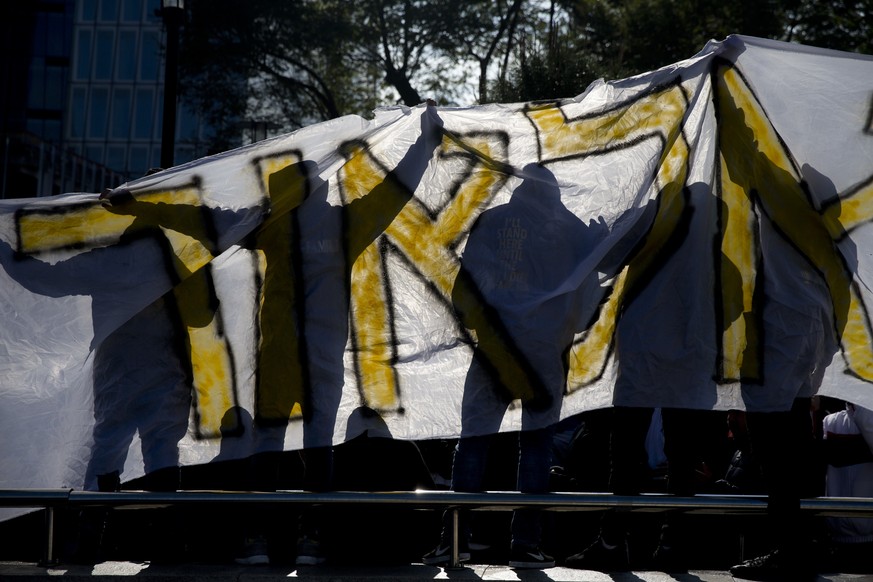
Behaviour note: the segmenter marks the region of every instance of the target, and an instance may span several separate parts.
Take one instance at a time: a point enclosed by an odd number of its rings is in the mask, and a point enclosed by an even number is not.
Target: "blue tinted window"
[[[122,17],[124,21],[131,22],[140,22],[142,17],[142,0],[123,0]]]
[[[142,40],[140,68],[140,79],[146,81],[156,81],[158,78],[159,64],[159,52],[160,48],[159,39],[159,34],[155,31],[144,31],[142,35]]]
[[[83,171],[82,186],[82,190],[96,190],[95,180],[99,169],[94,163],[102,163],[102,147],[98,146],[91,146],[86,149],[84,156],[87,160]]]
[[[133,177],[139,177],[144,175],[149,168],[149,164],[148,155],[149,151],[147,147],[143,146],[139,146],[130,148],[129,157],[128,168]]]
[[[100,21],[114,22],[118,20],[118,0],[101,0]]]
[[[175,148],[174,159],[174,164],[177,165],[191,161],[194,159],[194,152],[193,148],[186,146],[180,146]]]
[[[50,56],[64,56],[66,47],[64,29],[64,18],[63,14],[52,13],[46,15],[47,42],[46,47],[46,54]]]
[[[53,142],[61,142],[62,136],[61,121],[56,119],[47,119],[44,123],[44,138]]]
[[[33,26],[33,35],[32,39],[33,53],[37,55],[46,55],[47,29],[45,15],[39,13]]]
[[[95,20],[96,16],[97,0],[81,0],[80,4],[81,8],[81,19],[84,21],[91,21]]]
[[[153,102],[154,92],[150,89],[139,89],[137,92],[135,109],[134,134],[134,139],[150,139],[153,128]]]
[[[113,93],[112,112],[112,117],[110,137],[118,139],[128,139],[130,126],[132,93],[131,89],[121,88],[116,88]]]
[[[114,31],[110,30],[97,30],[95,53],[95,65],[94,78],[98,80],[110,80],[112,73],[112,59],[114,51]]]
[[[135,79],[136,71],[136,50],[137,34],[135,30],[124,30],[119,32],[117,59],[117,76],[118,80],[131,81]]]
[[[49,109],[61,110],[63,107],[65,84],[65,71],[64,67],[50,66],[46,67],[45,84],[45,107]]]
[[[88,146],[86,149],[86,157],[92,162],[99,164],[103,164],[103,146]],[[96,170],[96,167],[91,169]]]
[[[76,79],[87,80],[90,76],[92,33],[90,30],[78,30],[78,36],[77,51],[75,69],[75,75]]]
[[[96,138],[101,138],[106,136],[106,124],[109,102],[109,92],[107,88],[93,88],[91,96],[89,114],[89,126],[88,131],[89,137]]]
[[[161,89],[158,93],[156,101],[156,111],[154,127],[154,139],[160,141],[162,138],[162,132],[163,106],[163,92]]]
[[[27,120],[26,124],[26,128],[28,132],[41,136],[43,132],[43,119],[31,119],[33,118]]]
[[[42,58],[34,58],[30,65],[29,74],[28,100],[27,103],[28,107],[38,109],[42,109],[45,105],[45,66]]]
[[[161,0],[146,0],[147,4],[146,15],[146,19],[150,21],[157,21],[161,18],[155,14],[161,7]]]
[[[199,119],[196,114],[187,106],[181,106],[178,111],[180,140],[185,141],[195,141],[198,139],[199,129]]]
[[[82,87],[73,88],[71,99],[70,116],[70,137],[75,139],[84,137],[85,130],[86,110],[86,89]]]
[[[105,165],[115,172],[126,172],[125,161],[125,148],[122,146],[108,146],[106,153],[106,158]]]

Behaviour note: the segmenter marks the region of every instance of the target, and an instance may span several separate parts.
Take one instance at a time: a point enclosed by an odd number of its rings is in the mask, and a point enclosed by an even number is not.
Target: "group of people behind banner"
[[[556,177],[542,165],[531,164],[518,171],[519,182],[507,202],[480,214],[464,245],[460,269],[452,295],[454,309],[469,338],[472,354],[464,385],[460,435],[453,453],[449,488],[455,491],[472,492],[484,490],[490,445],[509,407],[521,405],[521,430],[517,432],[515,490],[535,494],[553,491],[555,476],[552,458],[566,385],[569,347],[603,297],[592,297],[584,283],[563,287],[606,233],[603,223],[586,224],[564,207]],[[818,423],[809,397],[798,397],[791,409],[726,413],[670,407],[658,409],[667,467],[667,493],[684,496],[700,492],[700,464],[720,456],[711,448],[716,439],[701,438],[734,430],[735,457],[709,462],[709,468],[723,473],[722,486],[741,488],[739,475],[754,483],[757,473],[768,497],[775,549],[731,569],[735,575],[751,578],[786,572],[800,576],[813,572],[811,545],[815,537],[800,510],[800,498],[824,493],[824,451],[841,451],[851,434],[855,452],[870,449],[857,445],[857,435],[873,439],[864,409],[852,407]],[[616,406],[586,419],[594,434],[607,444],[608,456],[600,475],[608,491],[625,496],[646,490],[646,473],[641,468],[655,408]],[[567,566],[600,569],[628,568],[628,516],[620,511],[605,512],[597,539],[561,561]],[[331,405],[326,422],[317,414],[306,419],[303,458],[305,490],[322,491],[334,488],[334,450],[328,445],[337,408]],[[523,509],[514,511],[507,564],[516,569],[555,567],[557,560],[544,551],[541,513]],[[272,516],[256,513],[246,521],[244,546],[237,563],[251,565],[271,562],[264,532]],[[317,565],[325,562],[317,511],[302,515],[296,558],[297,565]],[[845,469],[868,459],[840,452],[842,461],[833,461],[827,481],[832,487],[839,483],[841,493],[861,491],[872,480],[866,469]],[[671,517],[664,525],[652,560],[667,570],[682,566],[682,524]],[[276,458],[257,456],[250,461],[248,490],[270,489]],[[453,555],[451,526],[446,520],[437,546],[421,558],[426,565],[448,565]],[[341,364],[347,329],[332,329],[337,366],[324,371],[325,383],[342,386]],[[395,173],[414,182],[419,179],[429,156],[413,155],[402,161]],[[469,516],[462,514],[459,559],[466,562],[472,558],[474,531]],[[316,202],[324,184],[314,189],[306,223],[315,229],[327,207]],[[432,152],[440,128],[423,128],[417,148]],[[341,277],[324,283],[338,295],[333,303],[347,309],[348,301]],[[103,482],[100,489],[117,489],[121,483],[104,484],[109,468],[90,467],[89,477]],[[405,191],[391,177],[383,182],[386,200]],[[836,540],[873,542],[873,532],[849,534]],[[846,522],[831,522],[832,527],[851,529]],[[830,434],[825,448],[817,435]],[[744,466],[735,453],[745,453]],[[121,387],[121,380],[106,381]]]

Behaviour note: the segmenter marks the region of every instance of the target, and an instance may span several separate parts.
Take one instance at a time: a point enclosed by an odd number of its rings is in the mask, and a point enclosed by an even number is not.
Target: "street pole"
[[[169,168],[174,166],[174,159],[178,73],[177,67],[179,44],[179,33],[184,15],[184,0],[162,0],[162,7],[160,12],[166,28],[166,47],[163,110],[161,153],[161,168]]]

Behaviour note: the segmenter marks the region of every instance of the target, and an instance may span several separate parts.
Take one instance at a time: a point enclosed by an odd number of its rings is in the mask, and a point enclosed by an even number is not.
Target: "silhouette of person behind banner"
[[[187,434],[192,395],[189,367],[184,364],[186,348],[180,327],[173,314],[177,311],[172,291],[160,297],[110,331],[105,331],[120,317],[117,312],[143,299],[135,293],[130,297],[114,288],[95,285],[87,275],[101,269],[124,276],[147,268],[155,272],[155,278],[166,277],[166,257],[159,244],[143,244],[134,252],[128,246],[130,241],[123,239],[118,245],[92,249],[53,264],[11,249],[5,242],[0,242],[0,254],[15,257],[3,266],[14,279],[31,292],[53,297],[87,295],[91,298],[93,329],[93,426],[83,481],[84,490],[116,491],[120,489],[131,446],[138,437],[145,476],[140,482],[141,487],[150,490],[175,490],[179,488],[179,443]],[[109,533],[110,511],[103,509],[85,509],[77,519],[76,537],[67,551],[69,560],[92,564],[106,557],[113,541]],[[167,536],[160,551],[173,552],[175,539]]]
[[[519,434],[518,490],[528,493],[548,492],[553,426],[559,419],[566,382],[569,350],[575,332],[586,322],[579,321],[585,286],[574,278],[577,268],[607,229],[594,222],[589,227],[563,205],[555,176],[542,165],[529,164],[521,171],[522,182],[512,194],[508,203],[482,213],[471,232],[461,260],[462,268],[453,291],[454,306],[468,328],[475,321],[467,312],[474,303],[465,294],[475,293],[484,306],[488,326],[470,331],[477,343],[465,383],[462,407],[462,431],[453,462],[452,490],[473,492],[482,490],[490,437],[499,430],[503,417],[514,398],[522,398],[522,430]],[[547,568],[555,562],[539,550],[541,530],[539,513],[519,509],[513,516],[510,567]],[[521,390],[506,385],[496,369],[507,359],[523,358],[523,367],[530,375]],[[432,565],[449,561],[445,528],[441,545],[424,559]],[[495,355],[490,332],[505,336],[498,341],[507,347],[503,355]],[[463,545],[470,533],[469,524],[463,522],[462,559],[470,557]]]
[[[157,299],[98,341],[98,334],[107,328],[116,308],[128,306],[131,299],[119,296],[118,290],[97,287],[88,280],[87,274],[99,268],[121,272],[162,267],[166,264],[158,248],[144,246],[134,255],[124,244],[91,250],[53,264],[22,253],[14,253],[6,243],[0,242],[0,248],[15,258],[3,267],[15,280],[32,292],[54,297],[70,295],[91,295],[95,337],[93,343],[94,425],[90,455],[84,477],[84,490],[118,490],[130,444],[137,433],[140,439],[145,473],[151,474],[156,488],[177,489],[178,443],[186,434],[191,400],[189,375],[181,360],[185,348],[171,314],[173,301],[171,292]]]
[[[298,298],[273,298],[287,302],[287,310],[297,310],[296,332],[301,347],[298,353],[303,365],[304,395],[294,394],[289,390],[271,418],[256,417],[254,427],[269,449],[282,450],[285,425],[295,404],[302,405],[303,447],[300,453],[303,464],[303,489],[317,492],[333,489],[334,474],[333,443],[338,411],[346,384],[345,356],[349,339],[349,315],[353,282],[352,268],[357,258],[381,236],[411,198],[442,139],[442,122],[431,104],[420,118],[421,132],[395,167],[366,194],[339,205],[329,202],[329,183],[319,176],[316,163],[306,159],[271,175],[271,184],[302,179],[306,180],[306,196],[290,213],[295,246],[299,247]],[[328,556],[321,543],[324,512],[317,508],[306,508],[300,515],[296,565],[321,565]],[[276,518],[272,513],[252,520],[238,563],[249,565],[267,563],[269,558],[262,534]],[[283,386],[273,385],[267,390],[280,390]],[[258,489],[270,489],[265,485],[257,485]]]
[[[95,350],[94,369],[95,426],[93,451],[85,476],[86,488],[98,481],[98,490],[120,488],[120,476],[135,432],[140,435],[145,474],[151,475],[154,487],[161,490],[176,490],[179,485],[179,443],[186,435],[192,395],[190,379],[182,360],[185,348],[178,328],[171,318],[172,309],[166,305],[173,300],[170,293],[155,301],[112,332]],[[99,486],[100,477],[113,474],[116,483]]]

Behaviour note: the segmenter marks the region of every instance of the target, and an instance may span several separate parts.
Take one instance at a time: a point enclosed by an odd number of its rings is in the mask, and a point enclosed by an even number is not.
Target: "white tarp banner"
[[[49,487],[95,488],[96,475],[120,469],[124,481],[160,467],[242,457],[256,451],[340,443],[367,429],[375,411],[396,439],[422,439],[538,427],[578,412],[614,404],[664,407],[786,409],[797,394],[825,393],[873,407],[873,338],[868,311],[873,304],[873,58],[743,37],[730,37],[688,60],[628,80],[595,83],[577,98],[550,103],[380,110],[373,121],[346,117],[130,182],[101,198],[95,193],[0,202],[0,488]]]

